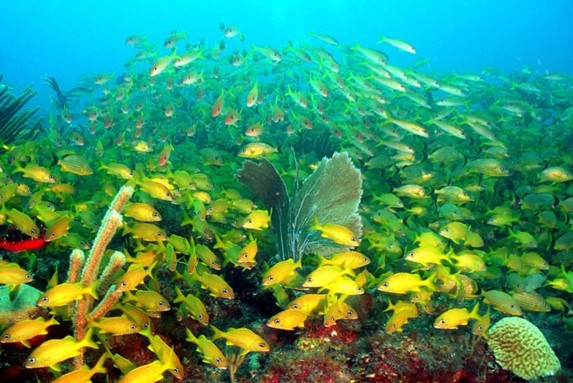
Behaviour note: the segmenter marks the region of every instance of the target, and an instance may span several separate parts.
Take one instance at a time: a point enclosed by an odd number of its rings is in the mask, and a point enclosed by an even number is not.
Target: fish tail
[[[224,333],[213,325],[209,325],[209,326],[214,333],[214,334],[211,339],[211,340],[215,340],[223,337]]]
[[[198,340],[196,336],[192,333],[190,329],[186,328],[186,332],[187,336],[186,340],[192,343],[197,344],[198,342]]]
[[[184,296],[179,288],[179,287],[176,286],[175,291],[176,289],[176,298],[172,301],[175,303],[183,302],[185,300],[185,296]]]
[[[90,327],[86,333],[84,337],[80,342],[81,347],[87,347],[97,349],[99,348],[98,344],[94,341],[92,340],[93,332],[93,327]]]
[[[102,374],[107,372],[107,370],[104,366],[105,361],[106,361],[109,356],[108,352],[106,350],[100,357],[94,366],[91,370],[94,374],[97,373],[102,373]]]
[[[89,286],[86,292],[86,294],[90,295],[91,296],[95,299],[98,299],[97,289],[99,285],[99,280],[96,280]]]
[[[470,318],[472,318],[476,319],[476,320],[481,318],[481,316],[479,314],[479,300],[475,305],[470,313]]]

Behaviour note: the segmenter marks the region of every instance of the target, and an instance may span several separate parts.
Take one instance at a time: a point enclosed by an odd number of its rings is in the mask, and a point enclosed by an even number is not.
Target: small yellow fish
[[[240,250],[237,261],[240,264],[251,264],[255,263],[255,259],[258,249],[257,242],[256,240],[252,240]]]
[[[55,241],[65,235],[68,231],[71,220],[69,216],[64,215],[52,224],[46,231],[44,235],[44,240],[47,242]]]
[[[82,282],[72,283],[62,283],[55,286],[44,293],[37,301],[37,305],[41,307],[48,307],[48,308],[68,305],[72,302],[81,299],[85,293],[86,294],[91,296],[95,299],[99,299],[96,290],[99,282],[95,281],[92,285],[85,287]]]
[[[206,246],[201,244],[197,244],[195,248],[196,253],[201,261],[206,265],[211,268],[215,270],[221,270],[221,265],[220,261],[218,257],[210,248]]]
[[[295,299],[288,304],[287,309],[295,309],[301,311],[306,314],[310,315],[314,313],[319,313],[323,310],[326,303],[326,294],[305,294]]]
[[[26,358],[25,367],[28,368],[35,368],[50,367],[59,372],[59,367],[57,364],[63,361],[76,356],[80,354],[80,350],[85,347],[97,349],[100,347],[90,338],[92,337],[93,329],[89,328],[84,338],[80,342],[70,335],[62,339],[51,339],[43,343],[32,351],[32,353]]]
[[[359,252],[355,251],[346,252],[334,254],[329,258],[325,258],[319,255],[319,265],[337,265],[344,269],[356,269],[370,264],[370,259],[365,255]]]
[[[8,328],[0,335],[0,343],[14,343],[19,342],[30,349],[31,346],[28,340],[29,340],[39,335],[43,335],[48,334],[47,327],[58,324],[60,323],[53,317],[46,321],[42,316],[33,320],[29,319],[17,322]]]
[[[96,363],[91,369],[89,366],[85,365],[78,369],[65,374],[52,381],[52,383],[77,383],[84,382],[82,383],[91,382],[92,376],[99,373],[103,374],[107,373],[107,369],[103,366],[108,357],[108,353],[103,353]]]
[[[278,150],[270,145],[262,142],[251,142],[246,145],[239,151],[238,156],[244,158],[248,158],[253,159],[271,155],[272,154],[278,152]]]
[[[217,275],[206,272],[200,273],[197,271],[191,276],[195,279],[201,283],[201,287],[205,289],[209,290],[211,295],[216,297],[228,299],[234,299],[234,292],[231,286],[221,277]]]
[[[227,369],[227,362],[225,357],[218,347],[210,340],[203,335],[200,335],[198,338],[194,336],[192,332],[187,328],[186,331],[187,336],[186,341],[193,343],[197,345],[197,350],[202,356],[202,361],[213,365],[221,369]]]
[[[7,216],[16,227],[25,234],[33,238],[38,238],[40,231],[38,227],[32,218],[26,214],[17,210],[13,208],[6,213]]]
[[[49,170],[41,166],[31,164],[27,164],[25,168],[17,167],[15,172],[22,172],[24,177],[32,179],[37,182],[44,183],[55,183],[55,178],[51,174]]]
[[[267,342],[251,330],[246,328],[230,328],[225,332],[223,332],[212,325],[209,326],[214,332],[213,340],[221,338],[226,339],[228,345],[233,345],[242,349],[240,355],[245,355],[250,352],[267,352],[271,350]]]
[[[472,334],[480,336],[485,338],[487,336],[487,332],[489,328],[491,323],[489,309],[488,312],[484,315],[478,318],[476,322],[473,324],[472,329]]]
[[[479,303],[476,304],[470,313],[466,308],[454,308],[450,309],[443,313],[438,316],[434,322],[434,326],[435,328],[452,330],[456,329],[460,326],[464,326],[467,325],[470,319],[480,319],[479,310]]]
[[[182,310],[184,307],[184,310],[190,312],[192,318],[198,321],[205,326],[209,324],[209,315],[203,302],[193,294],[189,294],[186,296],[184,296],[180,289],[176,286],[176,298],[172,301],[175,303],[183,303],[180,306],[179,311],[184,311]]]
[[[119,278],[119,279],[116,283],[116,291],[131,291],[136,290],[138,285],[142,284],[147,276],[151,276],[152,270],[155,265],[157,261],[155,261],[149,268],[145,269],[143,264],[131,264],[125,274]]]
[[[123,212],[124,216],[136,219],[136,220],[144,222],[157,222],[162,220],[161,214],[152,206],[146,203],[131,203],[124,207]]]
[[[0,284],[14,285],[18,285],[27,283],[32,282],[33,278],[32,274],[25,270],[21,268],[18,264],[14,263],[0,263]]]
[[[96,328],[98,328],[100,333],[110,333],[116,336],[123,335],[133,334],[138,332],[140,328],[135,322],[127,318],[123,317],[104,317],[94,322],[90,322],[89,326]]]
[[[408,43],[401,40],[381,36],[379,41],[376,43],[387,43],[405,52],[413,54],[416,54],[416,51],[414,47]]]
[[[167,236],[164,230],[153,224],[147,223],[136,223],[132,225],[125,226],[123,233],[125,235],[131,233],[133,238],[140,239],[144,241],[152,242],[159,241],[167,241]]]
[[[279,284],[285,282],[289,278],[296,276],[296,272],[295,270],[302,267],[301,260],[300,258],[296,263],[293,259],[288,259],[277,263],[268,270],[263,274],[262,282],[263,286],[271,286],[275,284]]]
[[[145,180],[138,183],[142,191],[148,193],[151,197],[162,200],[169,201],[173,201],[173,196],[169,188],[165,185],[159,182],[149,180]]]
[[[304,287],[322,287],[331,283],[344,275],[350,272],[336,265],[325,265],[319,267],[310,273],[305,279],[302,285]]]
[[[246,217],[242,225],[243,229],[244,228],[255,230],[260,230],[268,228],[271,217],[267,210],[254,210]]]
[[[131,169],[127,166],[123,164],[119,163],[114,163],[106,164],[102,164],[99,169],[105,170],[107,174],[116,176],[125,180],[129,180],[133,178],[133,173]]]
[[[332,282],[326,285],[318,291],[328,290],[330,295],[334,294],[351,295],[360,295],[364,294],[364,290],[360,284],[356,281],[346,276],[343,276],[338,278]]]
[[[267,326],[277,329],[285,330],[289,330],[291,331],[298,327],[302,328],[308,316],[305,312],[295,309],[288,309],[278,313],[270,318],[267,322]]]
[[[166,364],[159,360],[156,360],[150,363],[140,366],[130,371],[121,378],[117,383],[152,383],[157,382],[163,379],[163,374],[168,370],[176,368],[175,364],[169,363]]]
[[[384,330],[388,333],[400,332],[403,331],[403,326],[408,323],[409,319],[414,318],[419,316],[418,309],[414,303],[400,300],[394,305],[390,300],[388,307],[385,311],[393,311],[393,314],[387,322]]]
[[[148,312],[152,312],[156,311],[161,312],[170,310],[170,306],[168,300],[158,293],[154,291],[150,290],[137,290],[135,294],[129,293],[131,292],[126,292],[124,302],[134,302],[136,306],[141,308]]]
[[[326,327],[330,327],[336,325],[336,320],[353,320],[358,319],[358,314],[350,305],[345,302],[345,296],[344,296],[331,303],[326,309],[324,315],[323,325]]]
[[[63,172],[67,172],[82,176],[85,176],[93,174],[93,169],[84,157],[75,154],[71,154],[57,161]]]
[[[409,292],[413,292],[420,291],[421,287],[426,287],[430,289],[434,289],[434,285],[433,282],[436,277],[435,272],[423,281],[419,274],[414,274],[401,272],[399,273],[392,274],[384,279],[378,287],[380,291],[397,294],[405,294]]]
[[[166,365],[174,367],[168,369],[170,373],[180,380],[184,378],[184,368],[179,358],[174,351],[159,335],[155,335],[151,334],[151,329],[148,327],[139,333],[147,337],[150,343],[148,347],[151,351],[153,351],[160,361]]]
[[[345,226],[332,223],[321,224],[316,216],[313,218],[315,219],[314,224],[310,228],[310,230],[316,230],[321,232],[321,237],[329,239],[338,244],[350,247],[354,247],[359,245],[360,243],[358,236]]]
[[[484,302],[490,305],[494,308],[502,312],[510,315],[519,316],[524,315],[519,305],[514,298],[510,295],[502,291],[496,290],[491,290],[489,291],[484,291],[482,294],[484,298]]]

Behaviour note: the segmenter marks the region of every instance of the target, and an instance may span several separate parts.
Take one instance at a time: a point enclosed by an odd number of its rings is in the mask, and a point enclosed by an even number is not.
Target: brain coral
[[[516,317],[509,317],[501,320],[494,325],[488,332],[488,345],[493,351],[497,363],[503,368],[511,371],[518,376],[526,380],[544,376],[552,375],[561,368],[560,363],[544,336],[538,328],[527,320]]]

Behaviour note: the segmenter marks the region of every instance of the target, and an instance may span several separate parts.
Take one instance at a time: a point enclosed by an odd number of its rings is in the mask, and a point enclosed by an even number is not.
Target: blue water
[[[195,42],[202,38],[213,47],[221,40],[220,22],[238,27],[246,37],[245,41],[228,43],[230,48],[250,49],[251,44],[284,47],[289,40],[298,43],[309,39],[308,31],[332,34],[342,43],[352,45],[356,42],[375,49],[380,34],[410,42],[418,51],[417,57],[429,57],[429,66],[424,69],[430,73],[449,72],[477,73],[487,67],[494,67],[506,72],[528,67],[543,72],[573,72],[573,2],[566,0],[505,1],[413,0],[372,0],[334,1],[330,0],[236,1],[104,1],[22,0],[0,2],[0,72],[4,74],[4,81],[19,91],[32,82],[39,93],[29,104],[48,108],[51,91],[41,80],[47,75],[55,76],[64,90],[73,87],[82,75],[104,73],[123,74],[125,61],[136,52],[123,42],[131,34],[145,35],[149,41],[161,44],[172,30],[186,31],[188,41]],[[396,65],[412,65],[416,57],[387,48],[391,55],[391,62]]]

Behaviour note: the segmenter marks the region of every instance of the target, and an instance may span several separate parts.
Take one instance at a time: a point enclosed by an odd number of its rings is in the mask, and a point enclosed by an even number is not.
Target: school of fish
[[[90,322],[85,339],[49,339],[34,349],[23,363],[28,368],[48,367],[61,372],[61,363],[77,355],[83,346],[103,351],[96,365],[61,374],[57,382],[86,381],[96,373],[106,373],[103,364],[108,357],[121,372],[121,382],[156,382],[167,372],[182,380],[185,371],[173,347],[151,331],[150,322],[176,307],[178,317],[190,317],[206,328],[200,335],[186,328],[187,340],[203,362],[226,370],[226,346],[238,349],[240,354],[275,351],[270,344],[238,318],[237,327],[218,328],[226,322],[207,304],[214,299],[240,299],[237,288],[224,279],[231,269],[256,278],[260,294],[274,294],[277,314],[263,319],[268,327],[292,332],[318,316],[327,327],[341,320],[377,320],[387,333],[400,332],[421,316],[432,316],[435,329],[467,331],[485,338],[491,316],[525,315],[529,312],[552,312],[573,327],[570,295],[573,291],[573,170],[573,77],[556,73],[539,73],[525,67],[507,75],[488,67],[479,74],[432,74],[426,60],[418,59],[405,68],[391,64],[393,56],[421,54],[408,42],[384,36],[374,46],[346,45],[320,32],[285,47],[257,46],[233,26],[221,25],[221,41],[214,45],[189,39],[184,31],[174,31],[160,44],[135,34],[125,40],[134,49],[123,74],[99,73],[81,80],[93,92],[51,114],[47,131],[36,140],[5,146],[0,162],[0,223],[5,232],[18,229],[27,239],[16,243],[1,238],[0,283],[15,289],[23,283],[35,283],[34,271],[23,268],[16,252],[31,251],[38,257],[60,258],[64,271],[71,249],[88,249],[107,207],[121,185],[134,186],[136,193],[123,212],[125,223],[116,239],[129,262],[114,282],[123,296],[109,316]],[[322,157],[346,151],[363,175],[363,191],[360,211],[365,230],[360,237],[344,226],[316,220],[310,228],[326,239],[351,249],[334,255],[310,254],[298,259],[277,260],[270,212],[247,192],[234,176],[244,159],[268,158],[292,188],[313,171]],[[57,271],[37,303],[47,315],[3,327],[0,342],[30,345],[29,340],[70,319],[69,304],[86,297],[101,298],[100,284],[58,283]],[[157,359],[140,367],[109,349],[101,336],[146,336]],[[352,305],[366,293],[390,314],[375,318],[360,318]],[[159,277],[172,281],[168,294],[159,288]]]

